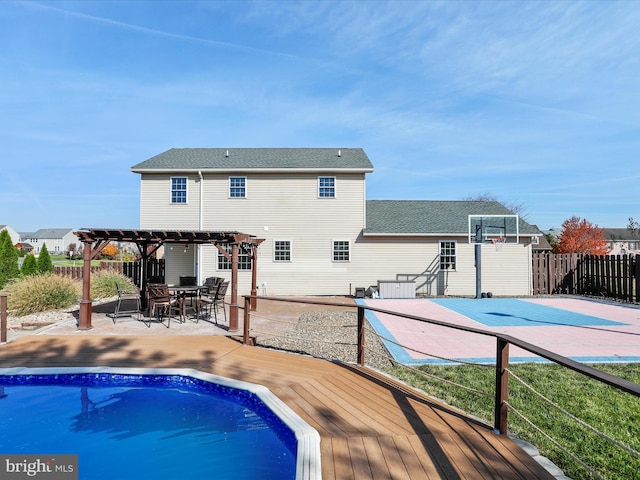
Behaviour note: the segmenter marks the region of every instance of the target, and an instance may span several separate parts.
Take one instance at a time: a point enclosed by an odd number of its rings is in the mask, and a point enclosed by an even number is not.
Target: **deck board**
[[[221,336],[43,336],[33,335],[0,346],[0,367],[23,366],[94,366],[168,368],[192,368],[236,379],[265,385],[319,432],[321,438],[322,474],[324,479],[460,479],[464,478],[549,479],[554,478],[509,438],[496,435],[487,427],[448,406],[440,404],[418,392],[369,369],[343,365],[302,356],[242,345],[233,338]]]

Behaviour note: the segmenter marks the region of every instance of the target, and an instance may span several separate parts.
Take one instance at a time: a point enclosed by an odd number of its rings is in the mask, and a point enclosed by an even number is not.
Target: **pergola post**
[[[237,289],[238,273],[238,256],[239,246],[236,240],[231,244],[232,248],[232,264],[231,287],[231,302],[229,306],[229,331],[234,331],[238,330],[238,323],[239,307],[237,303],[237,295],[238,287]]]
[[[90,296],[90,284],[92,251],[92,244],[89,242],[83,242],[83,256],[84,264],[83,262],[82,299],[79,306],[79,317],[78,330],[88,330],[92,328],[92,302]]]

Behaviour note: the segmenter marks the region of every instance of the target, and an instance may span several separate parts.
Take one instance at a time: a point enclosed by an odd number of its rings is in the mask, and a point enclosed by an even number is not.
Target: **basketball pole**
[[[474,246],[475,248],[475,257],[476,279],[476,299],[482,298],[481,277],[481,244],[476,242]]]

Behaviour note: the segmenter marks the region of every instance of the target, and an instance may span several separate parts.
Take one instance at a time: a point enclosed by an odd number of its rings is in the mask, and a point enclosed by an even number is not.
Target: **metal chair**
[[[182,307],[179,298],[173,297],[170,293],[167,284],[148,284],[147,289],[149,301],[149,321],[147,326],[150,327],[152,317],[158,318],[159,322],[163,324],[163,318],[167,317],[167,328],[169,328],[172,315],[172,313],[175,309],[181,317]]]
[[[227,321],[226,312],[224,305],[225,296],[229,285],[229,281],[223,281],[215,288],[209,291],[210,293],[201,297],[201,301],[205,306],[205,311],[208,306],[208,316],[211,317],[211,313],[213,310],[216,325],[218,324],[217,317],[218,310],[221,306],[224,314],[225,322]]]
[[[115,325],[117,317],[126,316],[135,316],[135,318],[139,320],[141,315],[141,300],[139,291],[134,286],[135,291],[131,293],[125,292],[118,282],[115,282],[118,297],[117,300],[114,312],[110,315]],[[122,304],[125,301],[133,301],[136,300],[136,308],[134,309],[122,310]]]

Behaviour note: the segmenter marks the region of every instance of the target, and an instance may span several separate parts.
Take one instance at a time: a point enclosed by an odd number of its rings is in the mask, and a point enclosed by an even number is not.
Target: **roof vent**
[[[341,151],[339,148],[338,153],[338,157],[341,157]]]
[[[229,150],[226,150],[225,157],[227,157],[228,159],[229,155]]]

